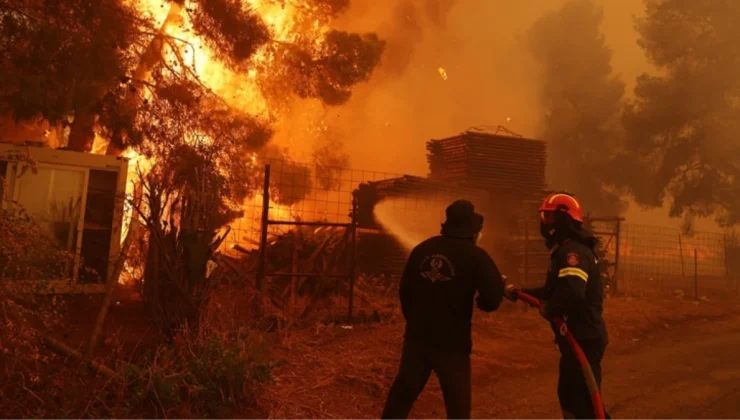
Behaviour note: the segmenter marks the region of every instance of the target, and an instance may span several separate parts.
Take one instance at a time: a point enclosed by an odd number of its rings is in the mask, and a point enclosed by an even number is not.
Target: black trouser
[[[561,355],[559,367],[558,396],[564,418],[572,417],[578,419],[594,419],[595,415],[591,398],[579,361],[568,345],[564,343],[560,345]],[[601,387],[601,362],[606,346],[602,340],[584,341],[578,343],[586,356],[600,390]],[[610,418],[607,413],[606,418]]]
[[[400,366],[398,374],[391,388],[381,418],[386,419],[406,419],[414,403],[424,388],[432,371],[437,375],[443,394],[448,419],[469,419],[471,411],[471,367],[470,354],[466,352],[445,351],[429,349],[422,344],[407,340],[404,344]]]

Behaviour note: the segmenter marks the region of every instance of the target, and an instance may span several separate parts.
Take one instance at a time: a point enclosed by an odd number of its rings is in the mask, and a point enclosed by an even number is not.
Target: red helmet
[[[542,221],[546,224],[554,224],[556,211],[563,211],[567,214],[574,220],[580,223],[583,223],[583,219],[582,208],[578,200],[573,195],[566,193],[560,192],[558,193],[552,193],[545,198],[542,205],[539,210]]]

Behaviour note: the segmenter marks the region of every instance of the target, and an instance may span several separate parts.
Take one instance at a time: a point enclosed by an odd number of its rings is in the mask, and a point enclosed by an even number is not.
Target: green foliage
[[[172,346],[160,347],[143,362],[144,369],[129,364],[125,369],[127,406],[131,413],[154,411],[157,416],[180,416],[214,418],[224,418],[230,416],[237,408],[254,405],[262,386],[269,381],[274,364],[266,360],[258,342],[251,342],[252,336],[239,340],[212,336],[207,339],[194,339],[179,335]]]
[[[5,209],[0,209],[0,281],[61,279],[66,263],[71,262],[72,256],[57,246],[55,241],[19,206],[8,202]]]
[[[271,379],[272,370],[279,364],[271,360],[271,349],[263,334],[242,329],[238,332],[208,330],[208,334],[181,333],[170,343],[163,343],[150,348],[146,354],[132,358],[125,356],[117,361],[99,360],[107,365],[116,367],[118,374],[113,378],[94,375],[76,363],[51,353],[43,346],[38,330],[32,327],[58,328],[65,319],[63,315],[68,305],[62,298],[23,300],[7,299],[0,287],[0,355],[0,410],[9,417],[58,418],[234,418],[248,410],[258,408],[262,390]]]
[[[740,220],[740,192],[737,181],[740,171],[736,163],[740,157],[740,146],[736,135],[740,128],[740,52],[736,47],[740,39],[740,27],[736,24],[740,16],[740,4],[732,1],[694,0],[646,0],[646,15],[636,22],[641,46],[650,60],[660,71],[659,75],[644,74],[638,78],[634,100],[625,108],[624,125],[627,132],[623,151],[615,165],[634,175],[625,179],[625,183],[641,204],[659,206],[666,200],[670,203],[672,216],[716,215],[720,223],[735,224]]]

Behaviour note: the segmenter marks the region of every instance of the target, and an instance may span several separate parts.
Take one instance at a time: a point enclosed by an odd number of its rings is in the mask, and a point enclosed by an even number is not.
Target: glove
[[[504,296],[509,300],[513,302],[516,302],[518,298],[518,291],[519,289],[512,284],[509,284],[505,286],[504,291]]]

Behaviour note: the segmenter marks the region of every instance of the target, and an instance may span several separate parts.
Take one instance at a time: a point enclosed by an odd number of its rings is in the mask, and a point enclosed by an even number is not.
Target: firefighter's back
[[[471,343],[471,323],[474,296],[477,288],[477,278],[480,274],[485,259],[490,259],[486,252],[469,239],[440,236],[436,236],[421,243],[411,253],[406,274],[411,298],[408,313],[406,339],[420,342],[436,349],[470,351]]]

